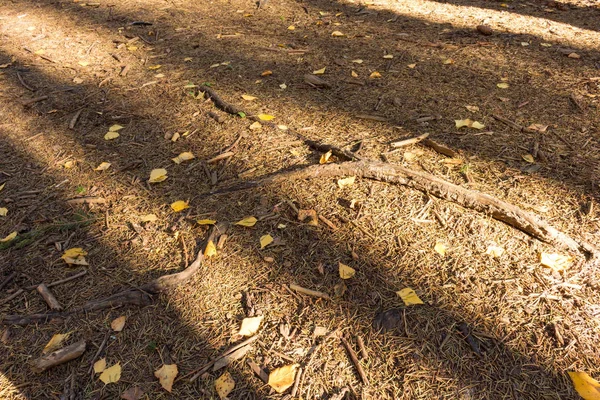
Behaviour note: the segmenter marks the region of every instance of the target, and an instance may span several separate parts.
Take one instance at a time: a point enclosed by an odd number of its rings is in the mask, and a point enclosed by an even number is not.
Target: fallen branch
[[[143,306],[150,304],[154,296],[168,291],[182,284],[191,278],[201,267],[204,260],[204,252],[206,245],[209,241],[216,242],[218,237],[226,232],[228,225],[225,223],[220,223],[213,226],[201,249],[198,253],[196,260],[187,268],[180,272],[162,276],[137,288],[124,290],[113,295],[105,298],[90,301],[79,308],[70,311],[58,313],[36,314],[24,316],[20,315],[9,315],[0,320],[0,324],[5,325],[25,325],[39,323],[46,323],[52,320],[63,319],[73,314],[116,307],[126,306],[130,305]]]
[[[372,161],[360,161],[335,164],[314,165],[298,170],[275,174],[258,181],[250,182],[236,187],[220,189],[217,193],[226,193],[247,189],[266,184],[306,179],[354,176],[403,185],[454,203],[466,208],[481,212],[524,232],[540,240],[551,244],[560,248],[564,248],[582,253],[586,258],[596,260],[600,258],[600,252],[592,245],[583,241],[578,241],[551,226],[547,222],[536,215],[490,195],[464,188],[427,173],[413,170],[398,165]]]
[[[403,140],[390,143],[391,147],[396,148],[405,146],[418,143],[425,139],[429,136],[429,133],[426,133],[416,137]]]
[[[32,362],[32,370],[37,373],[40,373],[52,367],[62,364],[79,357],[83,354],[86,348],[86,342],[83,340],[60,349],[37,359]]]
[[[520,132],[531,133],[535,132],[534,131],[518,124],[508,119],[496,114],[493,114],[492,117],[497,120],[514,129]]]
[[[346,349],[352,362],[357,370],[363,384],[368,385],[368,379],[364,370],[362,366],[359,361],[355,352],[352,348],[347,340],[342,336],[340,339],[342,343]]]
[[[41,101],[47,100],[49,97],[45,95],[43,96],[41,96],[22,101],[22,105],[26,107]]]
[[[38,293],[39,293],[50,308],[50,309],[55,310],[62,310],[63,308],[62,307],[56,298],[50,290],[46,284],[42,283],[37,288]]]
[[[326,299],[330,299],[330,297],[328,294],[321,292],[308,289],[295,284],[290,284],[290,289],[307,295],[321,298]]]

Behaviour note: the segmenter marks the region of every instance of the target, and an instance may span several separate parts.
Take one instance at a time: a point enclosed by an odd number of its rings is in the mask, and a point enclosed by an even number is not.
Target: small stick
[[[409,145],[418,143],[425,139],[429,136],[429,133],[426,133],[416,137],[403,140],[390,143],[391,146],[395,148],[401,147]]]
[[[361,336],[357,336],[357,341],[360,351],[361,356],[363,359],[367,359],[368,358],[368,354],[363,340]]]
[[[328,294],[321,292],[308,289],[295,284],[290,284],[290,289],[308,295],[325,299],[330,299],[330,297]]]
[[[222,151],[225,153],[229,152],[234,149],[241,140],[245,135],[244,134],[240,134],[232,144]]]
[[[455,151],[445,146],[435,142],[429,139],[425,139],[422,141],[424,145],[431,148],[437,152],[446,156],[454,158],[458,155]]]
[[[336,231],[338,228],[334,223],[325,217],[321,215],[319,215],[318,218],[328,226],[331,230]]]
[[[464,338],[468,343],[474,352],[479,356],[481,356],[481,353],[479,344],[476,340],[470,333],[467,324],[463,322],[463,323],[459,324],[457,328]]]
[[[516,130],[520,131],[521,132],[532,133],[535,132],[531,130],[512,121],[508,119],[496,114],[492,114],[492,117],[497,120]]]
[[[296,395],[298,390],[301,377],[304,371],[302,367],[300,367],[297,372],[296,375],[293,387],[291,393],[291,398],[293,399]]]
[[[19,81],[24,87],[30,91],[35,91],[35,89],[25,83],[20,73],[18,71],[16,74]]]
[[[110,331],[106,332],[105,336],[102,342],[97,351],[92,359],[90,364],[90,368],[88,369],[88,373],[92,373],[94,364],[97,360],[97,359],[100,355],[104,349],[107,343],[108,339],[110,335]]]
[[[218,161],[232,157],[235,153],[230,151],[229,151],[218,155],[206,161],[207,164],[214,163]]]
[[[1,305],[10,301],[18,296],[24,292],[24,290],[23,289],[19,289],[14,293],[6,298],[2,300],[0,300],[0,305]]]
[[[0,283],[0,289],[4,288],[7,284],[11,282],[17,275],[17,272],[12,272],[5,280]]]
[[[248,358],[247,363],[247,364],[258,377],[266,384],[268,383],[268,374],[254,362]]]
[[[75,113],[71,120],[69,124],[69,128],[73,130],[83,110],[83,108],[82,108]]]
[[[368,380],[366,374],[359,361],[356,354],[348,342],[344,337],[340,337],[340,341],[341,340],[349,355],[351,360],[355,366],[361,379],[364,384],[368,385]]]
[[[220,359],[230,354],[236,350],[248,344],[253,342],[258,339],[258,335],[255,335],[244,341],[230,348],[220,355],[198,370],[193,371],[186,375],[181,378],[182,379],[187,377],[190,375],[194,374],[189,380],[190,383],[192,383],[205,372],[209,369]]]
[[[52,282],[46,285],[49,288],[65,283],[78,278],[87,274],[87,270],[84,270],[80,272],[63,279]],[[24,288],[27,290],[32,290],[37,288],[40,284],[35,284],[37,285],[32,285]]]
[[[26,107],[41,101],[47,100],[48,98],[49,97],[45,95],[43,96],[37,97],[23,101],[22,104],[22,105]]]
[[[32,362],[32,370],[37,373],[40,373],[54,366],[59,365],[79,357],[83,354],[86,348],[86,343],[83,339],[82,341],[77,342],[37,359]]]
[[[37,287],[38,294],[39,293],[50,308],[50,309],[55,310],[62,310],[63,308],[60,304],[56,298],[49,289],[46,284],[42,283]]]
[[[88,196],[86,197],[81,197],[67,200],[66,202],[69,204],[102,204],[106,203],[106,199],[96,196]]]

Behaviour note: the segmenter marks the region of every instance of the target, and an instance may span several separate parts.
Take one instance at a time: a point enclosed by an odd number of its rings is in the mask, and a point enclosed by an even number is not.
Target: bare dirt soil
[[[135,386],[149,399],[218,399],[213,382],[227,370],[236,382],[229,399],[290,399],[291,388],[279,395],[250,369],[249,360],[267,372],[296,362],[303,369],[294,397],[308,399],[378,399],[577,399],[568,371],[583,371],[600,378],[600,267],[577,254],[546,244],[486,215],[403,186],[357,178],[353,185],[340,188],[336,179],[325,178],[278,182],[220,194],[209,193],[281,172],[319,163],[324,153],[306,145],[304,138],[343,149],[364,160],[384,161],[429,173],[465,188],[489,194],[534,213],[576,239],[600,246],[600,5],[595,0],[569,1],[404,0],[375,2],[307,0],[227,1],[141,0],[112,2],[0,0],[0,216],[0,239],[16,231],[17,237],[0,243],[0,399],[116,399]],[[190,280],[160,296],[138,291],[146,282],[191,266],[211,228],[197,220],[234,223],[251,215],[259,221],[252,227],[230,225],[225,241]],[[86,274],[49,288],[66,313],[126,289],[142,294],[149,304],[74,313],[33,324],[14,324],[9,316],[43,314],[51,310],[35,288],[82,272]],[[84,340],[88,348],[80,357],[37,374],[30,367],[53,335],[71,332],[66,345]],[[243,339],[237,334],[244,317],[264,316],[258,335],[244,356],[219,371],[208,370],[191,383],[193,374]],[[99,359],[121,366],[120,381],[105,385],[89,367]],[[389,143],[425,134],[454,153],[446,156],[421,142],[395,149]],[[162,388],[154,374],[163,364],[176,364],[179,370],[171,393]],[[541,252],[573,256],[573,262],[561,272],[540,265]],[[234,115],[220,110],[201,89],[204,84],[244,113]],[[61,257],[69,248],[83,248],[88,265],[68,265]],[[379,332],[373,321],[386,310],[394,310],[394,329]],[[396,292],[412,287],[424,304],[407,306]],[[366,375],[365,383],[339,337],[346,337]],[[298,210],[316,210],[317,225],[298,220]],[[327,300],[290,289],[292,283],[329,295]],[[167,169],[167,180],[148,184],[152,169]],[[357,271],[351,279],[340,279],[339,262]],[[456,127],[455,119],[481,122],[483,128]],[[307,84],[304,75],[315,73],[327,86]],[[111,330],[112,320],[126,316],[123,331]],[[121,125],[117,139],[104,139],[112,125]],[[171,160],[185,151],[196,157],[178,164]],[[190,207],[175,213],[172,202],[187,201]],[[255,122],[260,114],[273,116],[272,124]],[[493,245],[505,251],[497,257],[486,254]],[[275,241],[262,249],[260,239],[269,234]],[[481,23],[491,27],[491,36],[476,30]],[[103,161],[111,164],[107,170],[95,170]]]

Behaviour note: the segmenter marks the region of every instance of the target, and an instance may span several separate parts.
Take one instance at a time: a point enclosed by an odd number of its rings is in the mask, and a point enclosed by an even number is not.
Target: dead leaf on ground
[[[312,72],[315,75],[321,75],[325,73],[326,69],[326,67],[323,67],[323,68],[316,70]]]
[[[112,321],[111,324],[111,328],[116,332],[121,332],[123,329],[125,325],[126,320],[126,316],[120,316]]]
[[[111,165],[111,163],[106,162],[102,162],[102,163],[98,165],[95,169],[95,171],[103,171],[108,169]]]
[[[480,110],[478,106],[468,105],[465,106],[465,107],[468,111],[472,112],[476,112]]]
[[[110,127],[109,128],[109,132],[116,132],[124,128],[123,126],[116,124],[115,124]]]
[[[193,159],[196,157],[190,152],[182,152],[176,157],[171,160],[177,164],[181,164],[184,161],[188,161]]]
[[[174,212],[179,212],[189,208],[189,202],[187,201],[180,200],[178,201],[172,202],[170,206]]]
[[[531,154],[524,154],[526,155],[522,155],[523,160],[527,161],[529,163],[535,163],[535,160]]]
[[[260,243],[261,249],[264,248],[273,242],[273,238],[271,235],[267,234],[268,235],[263,235],[260,239]]]
[[[336,37],[343,37],[346,35],[339,31],[333,31],[331,35],[331,36]]]
[[[291,364],[276,369],[270,372],[269,376],[268,383],[273,389],[279,393],[282,393],[294,384],[296,371],[299,366],[298,364]]]
[[[106,369],[106,358],[102,358],[94,363],[93,365],[93,369],[96,374],[101,373]]]
[[[264,317],[263,316],[254,317],[244,318],[241,325],[238,335],[245,336],[251,336],[257,332]]]
[[[166,180],[168,176],[167,174],[167,170],[165,169],[160,168],[158,169],[153,169],[150,174],[150,176],[148,182],[151,183],[156,183],[161,182]]]
[[[203,219],[199,220],[196,220],[197,224],[202,225],[213,225],[217,222],[216,220],[208,219]]]
[[[262,72],[261,75],[261,76],[265,77],[263,76],[269,76],[273,74],[274,73],[270,70],[266,70]]]
[[[321,155],[319,163],[322,164],[326,164],[329,160],[332,154],[332,152],[330,149],[328,152]]]
[[[445,244],[441,242],[437,241],[433,249],[439,254],[443,256],[445,256],[447,248]]]
[[[89,254],[81,248],[70,248],[65,251],[61,257],[67,264],[72,265],[82,265],[84,266],[89,265],[86,260],[84,256]]]
[[[157,221],[158,217],[154,214],[148,214],[140,217],[140,221],[143,222],[153,222]]]
[[[0,207],[0,216],[4,216],[3,217],[7,215],[8,211],[8,209],[4,207]]]
[[[423,302],[418,296],[413,289],[409,288],[405,288],[395,293],[402,299],[406,306],[424,304]]]
[[[377,71],[372,72],[369,76],[369,78],[373,79],[377,78],[381,78],[382,77],[380,73]]]
[[[500,83],[499,83],[496,85],[498,88],[505,89],[509,88],[510,86],[508,83],[504,82]]]
[[[260,122],[256,121],[250,125],[249,128],[251,130],[256,130],[261,129],[262,125]]]
[[[465,119],[463,120],[455,120],[455,122],[456,128],[467,127],[477,129],[482,129],[486,126],[478,121],[474,121],[470,119]]]
[[[338,282],[334,287],[334,296],[335,298],[339,298],[343,296],[347,290],[347,288],[346,284],[342,281],[340,282]]]
[[[265,114],[258,114],[257,116],[260,120],[267,121],[273,120],[275,117],[271,115]]]
[[[299,210],[298,213],[298,220],[302,222],[306,220],[307,218],[311,218],[307,224],[313,226],[318,226],[318,219],[317,214],[315,210]]]
[[[545,133],[547,130],[549,126],[548,125],[538,124],[531,124],[531,125],[527,127],[527,129],[541,133]]]
[[[136,386],[132,387],[131,387],[124,392],[121,396],[122,399],[127,400],[140,400],[144,397],[144,393],[142,389]]]
[[[61,347],[64,341],[69,338],[72,332],[69,332],[65,334],[57,334],[53,335],[49,342],[46,345],[42,351],[42,354],[48,354]]]
[[[349,279],[353,277],[354,277],[356,270],[340,262],[339,263],[338,269],[339,271],[339,275],[341,279]]]
[[[257,220],[255,217],[251,216],[250,217],[246,217],[243,219],[235,223],[235,225],[238,225],[248,227],[252,227],[256,224]]]
[[[540,263],[544,266],[550,268],[555,271],[561,271],[565,270],[570,267],[573,261],[573,258],[569,256],[553,253],[546,253],[542,252],[540,255]]]
[[[573,383],[575,389],[580,396],[585,400],[600,400],[600,382],[597,381],[584,372],[573,372],[569,371],[568,373]]]
[[[7,242],[11,241],[17,237],[17,233],[18,232],[14,231],[8,235],[0,240],[0,242]]]
[[[207,244],[204,252],[204,256],[208,258],[209,258],[216,255],[217,254],[217,250],[215,245],[213,241],[211,240],[209,240]]]
[[[171,393],[174,380],[178,373],[178,368],[176,364],[167,364],[169,365],[164,365],[159,369],[154,372],[154,376],[159,379],[159,381],[162,387],[169,392]]]
[[[106,368],[101,374],[99,378],[102,382],[106,384],[115,383],[119,381],[121,376],[121,368],[120,363],[118,363],[108,368]]]
[[[354,176],[349,177],[340,179],[337,180],[337,183],[340,189],[344,188],[345,187],[353,185],[355,182],[356,177]]]
[[[252,101],[257,99],[257,97],[249,95],[244,94],[243,96],[242,94],[242,98],[247,101]]]
[[[500,247],[496,245],[489,245],[486,251],[487,256],[488,255],[489,255],[494,258],[500,258],[504,252],[505,251],[504,248]]]
[[[121,135],[117,132],[108,132],[104,135],[104,139],[108,141],[108,140],[112,140],[117,138]]]
[[[235,387],[235,382],[229,372],[225,372],[225,373],[215,380],[215,389],[218,395],[221,400],[226,399],[229,394]]]

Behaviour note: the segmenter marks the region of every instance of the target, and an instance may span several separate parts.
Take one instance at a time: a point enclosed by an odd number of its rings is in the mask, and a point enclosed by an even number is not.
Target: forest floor
[[[305,399],[577,399],[568,371],[581,371],[600,378],[600,268],[578,254],[538,240],[487,215],[408,187],[361,178],[346,186],[328,178],[276,182],[223,194],[210,193],[282,171],[318,164],[324,156],[301,138],[337,147],[365,160],[384,161],[431,174],[462,187],[491,195],[533,213],[574,238],[600,247],[600,5],[595,1],[398,0],[394,1],[254,0],[204,1],[166,0],[79,1],[75,0],[0,0],[0,216],[0,292],[0,399],[219,398],[214,380],[229,373],[235,383],[228,399],[289,399],[292,387],[280,394],[251,370],[250,360],[266,373],[295,363],[302,369],[294,397]],[[76,278],[49,288],[66,312],[128,288],[134,291],[154,278],[183,270],[194,261],[214,221],[231,223],[226,238],[188,282],[152,298],[152,303],[66,314],[38,324],[13,324],[9,316],[47,313],[50,308],[35,288],[82,273]],[[31,366],[54,335],[70,333],[59,347],[85,340],[86,350],[80,357],[36,374]],[[203,367],[241,341],[241,320],[262,316],[257,338],[220,370]],[[425,134],[452,152],[443,155],[423,142],[395,148],[389,143]],[[203,84],[244,113],[224,113],[200,90]],[[170,394],[154,374],[163,365],[178,366]],[[539,263],[541,253],[570,256],[566,264],[552,269]],[[375,316],[392,309],[393,329],[378,331]],[[412,288],[424,304],[407,304],[396,292]],[[121,375],[95,373],[90,366],[102,359]],[[87,253],[73,263],[64,262],[64,252],[75,247]],[[311,296],[289,288],[294,284],[329,295],[329,299]],[[148,183],[152,170],[165,169],[168,177],[163,182]],[[298,210],[315,210],[315,223],[299,220]],[[364,380],[341,339],[357,352]],[[257,221],[252,227],[233,224],[252,215]],[[188,151],[195,157],[178,163],[171,160]],[[326,87],[305,82],[316,77],[328,83]],[[340,264],[355,272],[341,279]]]

